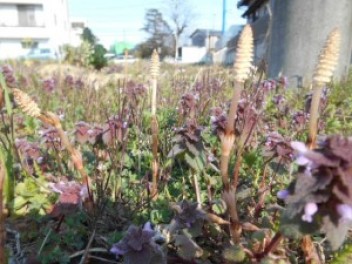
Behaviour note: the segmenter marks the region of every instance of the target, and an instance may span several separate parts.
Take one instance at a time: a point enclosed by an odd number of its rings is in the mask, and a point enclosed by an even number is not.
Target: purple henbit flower
[[[251,132],[254,128],[258,120],[257,119],[258,115],[257,111],[253,105],[252,104],[250,100],[244,98],[239,101],[237,111],[237,115],[235,123],[235,132],[237,136],[242,135],[240,134],[245,133],[245,135],[250,135]],[[248,141],[250,141],[250,138],[248,138]]]
[[[210,119],[211,125],[211,126],[213,133],[218,135],[219,136],[225,132],[226,124],[227,121],[226,114],[221,107],[215,107],[211,109]]]
[[[204,88],[204,83],[200,81],[197,81],[194,85],[194,90],[197,92],[199,92],[203,90]]]
[[[104,131],[102,127],[97,125],[93,126],[95,127],[90,128],[87,132],[88,137],[88,141],[90,144],[94,144],[100,140],[102,140],[103,131]]]
[[[289,83],[288,78],[286,76],[282,76],[278,81],[280,84],[281,85],[285,88],[287,88]]]
[[[139,227],[132,225],[128,228],[127,232],[123,239],[118,242],[112,245],[110,252],[117,256],[124,256],[124,263],[133,263],[137,264],[141,263],[149,264],[156,263],[156,261],[163,261],[158,263],[166,263],[165,254],[164,254],[160,245],[156,240],[158,233],[154,231],[150,223],[148,221],[143,227]]]
[[[284,104],[286,101],[286,100],[283,95],[277,95],[275,96],[274,96],[272,100],[273,100],[273,102],[276,106],[280,106]]]
[[[340,238],[344,238],[347,232],[343,225],[352,220],[352,154],[352,138],[335,135],[327,137],[318,144],[318,148],[314,150],[308,149],[303,142],[292,142],[290,146],[298,152],[296,162],[299,166],[297,175],[294,181],[288,187],[290,194],[285,200],[287,207],[284,219],[292,219],[293,222],[298,217],[305,222],[314,223],[315,229],[318,228],[324,232],[331,243],[333,248],[338,248],[344,239],[336,240],[336,232],[338,232]],[[315,218],[316,215],[320,216]]]
[[[84,81],[83,83],[82,79],[77,79],[74,84],[74,86],[75,88],[80,90],[81,89],[84,87]]]
[[[292,121],[294,127],[299,131],[303,130],[305,127],[307,120],[308,120],[307,115],[307,114],[301,111],[297,111],[293,116]]]
[[[318,210],[318,207],[316,203],[307,203],[304,208],[304,214],[302,216],[302,220],[306,222],[310,223],[314,220],[313,219],[314,214],[316,214]]]
[[[29,172],[33,173],[34,169],[33,166],[35,161],[39,164],[42,159],[43,161],[42,153],[41,155],[41,150],[38,145],[38,143],[33,142],[29,142],[25,139],[16,139],[15,142],[16,147],[18,150],[21,157],[21,160],[26,168]]]
[[[56,87],[56,83],[54,79],[52,77],[51,79],[47,79],[43,81],[43,90],[47,92],[52,92],[54,91]]]
[[[351,221],[352,219],[352,207],[350,205],[344,204],[339,204],[336,209],[340,216],[341,216],[342,220],[347,220]]]
[[[60,137],[56,128],[51,127],[51,128],[46,129],[41,131],[40,132],[42,139],[41,143],[43,143],[49,148],[53,148],[59,150],[63,149],[63,146],[62,146]]]
[[[201,137],[202,127],[198,126],[198,125],[195,119],[191,119],[187,121],[184,127],[176,129],[176,133],[181,136],[185,140],[183,141],[187,141],[191,143],[201,142]]]
[[[219,92],[222,88],[224,84],[224,81],[218,78],[212,78],[209,83],[211,91],[214,92]]]
[[[289,191],[285,189],[286,190],[282,190],[278,191],[277,196],[279,199],[284,200],[290,195],[290,192]]]
[[[75,126],[76,128],[74,132],[75,138],[76,141],[81,144],[85,144],[89,139],[89,133],[88,133],[91,128],[89,124],[85,122],[81,121],[75,124]]]
[[[123,120],[121,116],[117,115],[116,115],[109,118],[108,122],[104,125],[103,130],[102,141],[103,139],[104,144],[109,145],[113,143],[116,139],[118,142],[122,142],[126,134],[128,126],[127,122]]]
[[[206,217],[205,213],[201,210],[198,208],[198,204],[196,203],[192,203],[185,200],[183,201],[182,201],[180,205],[175,205],[175,209],[177,213],[175,217],[175,219],[178,224],[181,228],[184,227],[190,228],[197,224],[198,223],[203,223],[203,222]]]
[[[4,77],[6,84],[9,88],[14,88],[18,86],[17,83],[17,81],[14,75],[13,69],[9,65],[5,65],[1,67],[0,66],[0,71],[1,71]]]
[[[291,162],[293,150],[289,143],[291,143],[289,138],[285,138],[280,134],[275,131],[268,134],[267,139],[265,145],[265,156],[268,156],[277,157],[281,159],[285,162]]]
[[[72,88],[73,87],[75,83],[74,78],[72,75],[66,75],[65,79],[65,83],[68,87]]]
[[[187,93],[183,95],[181,99],[181,105],[180,109],[183,116],[190,116],[195,114],[196,104],[197,104],[197,100],[195,95],[190,93]]]
[[[271,91],[275,90],[276,86],[276,81],[274,80],[266,80],[261,83],[261,87],[262,87],[265,93],[267,93]]]
[[[81,184],[77,182],[73,181],[65,182],[62,181],[57,183],[49,183],[48,186],[52,191],[59,194],[59,199],[52,210],[51,215],[56,217],[62,214],[67,214],[77,212],[77,208],[81,208],[83,203],[89,198],[89,195],[87,185]]]
[[[146,93],[147,91],[146,87],[142,84],[138,84],[132,81],[128,81],[126,85],[125,92],[128,98],[130,103],[134,106],[138,105],[138,104],[143,97]]]
[[[51,189],[53,191],[60,194],[59,202],[65,204],[73,204],[78,205],[88,199],[88,193],[87,186],[74,181],[68,181],[70,182],[49,183],[49,185],[48,185]]]
[[[311,172],[315,167],[316,169],[316,165],[313,160],[306,156],[307,153],[310,153],[310,151],[303,142],[293,141],[292,143],[291,141],[291,146],[297,153],[295,161],[296,164],[300,166],[305,167],[305,169],[304,171],[306,176],[311,176]]]

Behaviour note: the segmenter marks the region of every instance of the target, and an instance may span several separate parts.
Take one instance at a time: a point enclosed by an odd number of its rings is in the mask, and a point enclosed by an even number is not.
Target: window
[[[44,24],[41,22],[37,21],[37,15],[39,19],[41,14],[43,10],[43,6],[39,5],[17,5],[18,17],[18,26],[23,27],[33,27],[42,26],[38,24]]]
[[[27,49],[34,49],[38,48],[38,42],[36,41],[34,41],[30,39],[25,39],[21,41],[21,44],[22,48]]]

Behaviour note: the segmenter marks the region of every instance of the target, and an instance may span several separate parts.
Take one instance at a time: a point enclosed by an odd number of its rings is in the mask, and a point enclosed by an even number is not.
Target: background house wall
[[[70,26],[68,14],[68,5],[67,0],[0,0],[0,59],[11,58],[16,58],[27,54],[31,48],[50,48],[58,52],[60,46],[69,42],[70,34]]]

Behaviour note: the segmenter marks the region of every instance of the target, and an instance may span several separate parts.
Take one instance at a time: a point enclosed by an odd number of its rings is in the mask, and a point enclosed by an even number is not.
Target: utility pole
[[[224,35],[226,26],[226,15],[227,11],[226,9],[227,7],[226,0],[223,0],[223,4],[222,17],[222,35]]]

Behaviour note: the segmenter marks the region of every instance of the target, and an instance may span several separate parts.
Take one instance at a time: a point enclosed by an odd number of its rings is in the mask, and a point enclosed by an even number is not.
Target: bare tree
[[[187,0],[168,0],[165,4],[165,10],[166,16],[173,31],[174,36],[175,40],[175,61],[178,57],[178,51],[180,39],[185,30],[190,26],[191,20],[194,16],[191,6]]]

